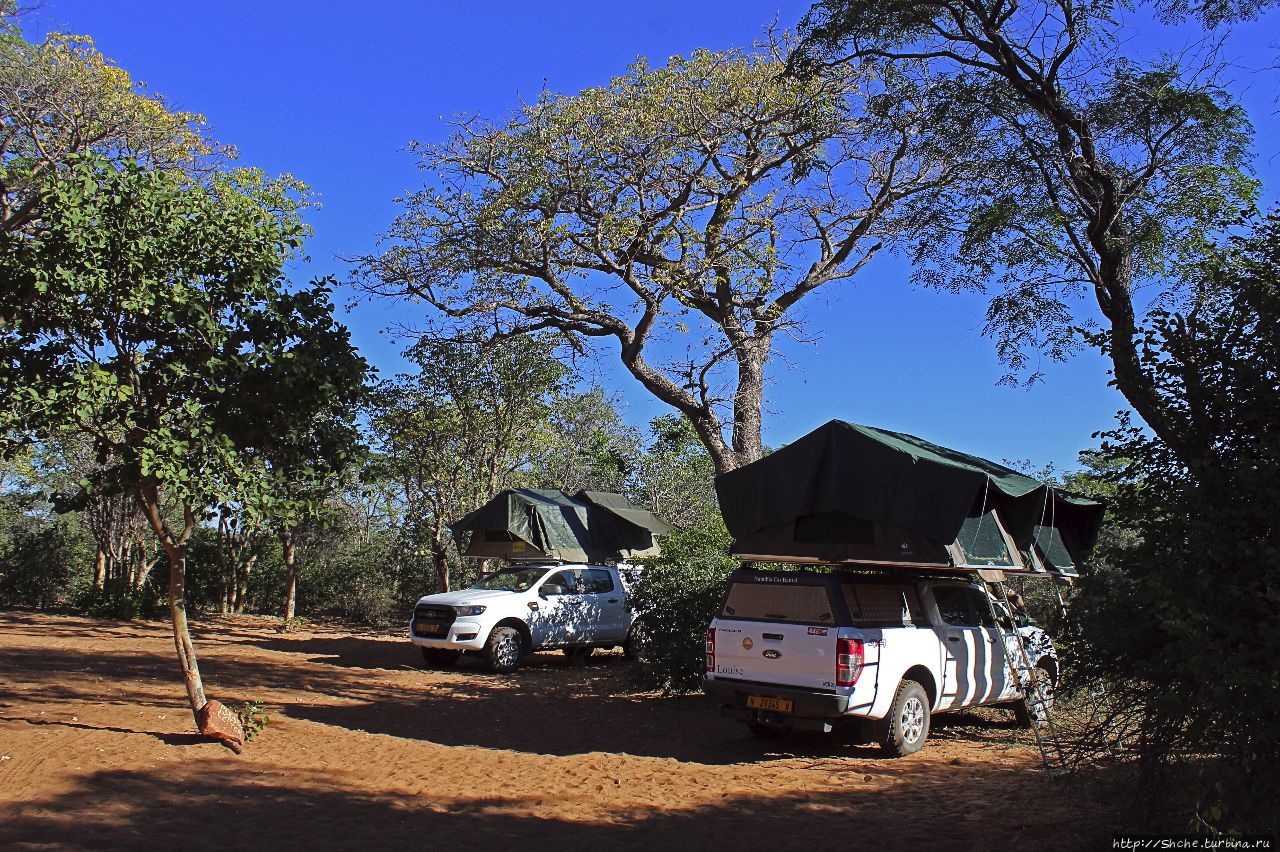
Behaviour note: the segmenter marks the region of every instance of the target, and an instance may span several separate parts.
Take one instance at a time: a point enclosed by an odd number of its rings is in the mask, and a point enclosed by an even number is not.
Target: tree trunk
[[[244,562],[240,569],[235,586],[235,597],[233,603],[233,611],[237,614],[244,614],[248,604],[247,596],[249,579],[252,568],[256,561],[257,553],[249,556]]]
[[[158,487],[152,482],[143,482],[137,493],[139,503],[170,561],[170,580],[169,597],[172,631],[189,703],[198,728],[198,713],[207,703],[194,646],[190,636],[185,603],[185,572],[188,541],[195,525],[195,513],[184,507],[184,529],[175,539],[164,517],[159,502]]]
[[[96,555],[94,567],[93,582],[95,589],[99,590],[103,590],[105,586],[106,572],[106,555],[102,550],[98,550]]]
[[[451,591],[450,585],[451,581],[449,564],[446,550],[437,537],[433,537],[432,548],[432,554],[439,586],[439,591],[444,592]]]
[[[293,530],[287,528],[281,530],[280,536],[283,550],[283,556],[286,568],[286,599],[284,613],[284,619],[287,623],[295,617],[296,603],[296,586],[295,551]]]

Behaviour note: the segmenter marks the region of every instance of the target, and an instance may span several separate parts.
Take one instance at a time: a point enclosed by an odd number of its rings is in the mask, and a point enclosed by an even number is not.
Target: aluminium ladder
[[[1015,639],[1017,656],[1011,653],[1001,621],[985,581],[983,585],[1004,658],[1019,688],[1020,700],[1024,703],[1046,771],[1053,777],[1070,774],[1071,767],[1060,741],[1052,713],[1051,683],[1046,684],[1047,675],[1031,662],[1024,639],[1014,622],[1010,620],[1011,631]],[[1020,677],[1020,672],[1026,672],[1026,682]]]

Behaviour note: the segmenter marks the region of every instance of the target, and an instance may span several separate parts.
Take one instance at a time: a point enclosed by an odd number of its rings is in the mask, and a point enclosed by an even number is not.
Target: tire
[[[1055,684],[1050,666],[1041,661],[1036,664],[1036,677],[1042,684],[1046,699],[1045,709],[1051,713],[1053,705]],[[1019,699],[1012,704],[1015,719],[1020,727],[1030,729],[1037,725],[1034,721],[1030,710],[1025,701]]]
[[[893,756],[902,757],[918,752],[927,740],[930,724],[930,704],[927,694],[921,685],[914,681],[905,680],[900,683],[889,714],[884,720],[880,740],[881,746]]]
[[[486,642],[482,652],[483,659],[489,671],[500,674],[510,673],[517,670],[525,650],[523,640],[519,631],[512,627],[498,626],[493,629]]]
[[[428,666],[435,668],[448,668],[453,667],[461,656],[462,651],[440,648],[421,647],[422,655]]]
[[[756,738],[771,741],[781,740],[790,733],[790,728],[760,723],[750,722],[747,727]]]

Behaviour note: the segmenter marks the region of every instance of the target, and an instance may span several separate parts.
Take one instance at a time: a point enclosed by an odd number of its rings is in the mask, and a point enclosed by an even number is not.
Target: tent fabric
[[[465,533],[472,533],[463,551],[464,556],[522,559],[548,559],[577,562],[611,562],[658,553],[654,537],[675,530],[621,495],[584,491],[572,496],[557,490],[535,489],[511,489],[501,492],[480,508],[449,525],[461,549]]]
[[[762,531],[795,528],[810,516],[836,515],[909,531],[942,547],[955,542],[968,521],[994,511],[1020,551],[1031,549],[1037,526],[1055,526],[1076,552],[1076,563],[1093,547],[1102,518],[1102,504],[1067,493],[997,463],[928,442],[913,435],[833,420],[760,460],[717,477],[716,488],[725,524],[737,542],[759,539]]]

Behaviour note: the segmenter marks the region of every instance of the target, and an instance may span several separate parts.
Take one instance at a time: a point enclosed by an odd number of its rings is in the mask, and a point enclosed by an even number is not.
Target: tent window
[[[823,624],[833,624],[832,606],[825,586],[781,585],[769,585],[746,582],[737,582],[732,585],[722,612],[723,617],[769,620],[770,621]]]
[[[995,510],[990,510],[981,515],[973,515],[966,518],[956,539],[966,558],[966,564],[975,565],[1010,566],[1014,565]]]
[[[1074,562],[1058,528],[1051,526],[1035,525],[1033,532],[1033,540],[1037,549],[1048,566],[1061,571],[1074,568]]]

